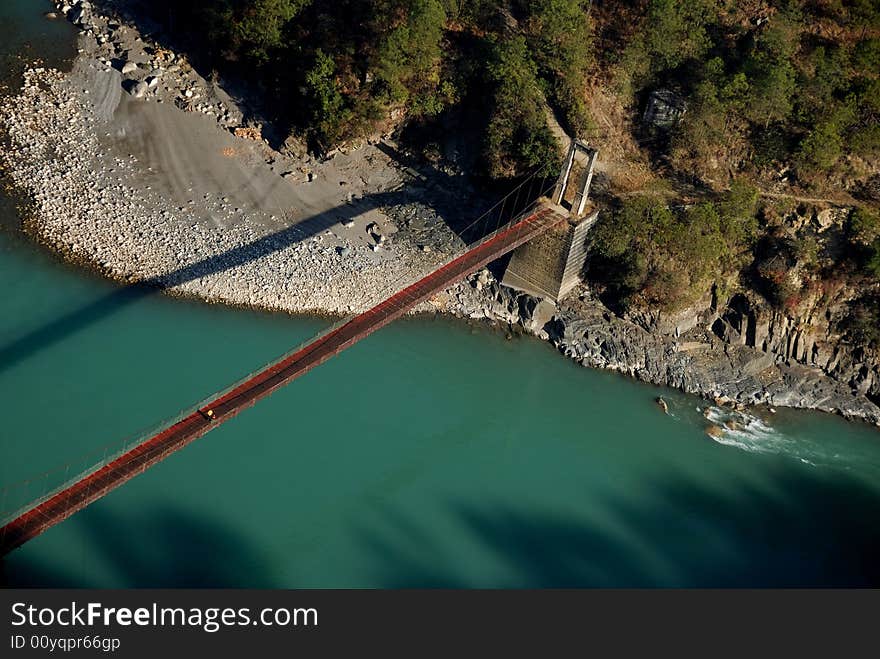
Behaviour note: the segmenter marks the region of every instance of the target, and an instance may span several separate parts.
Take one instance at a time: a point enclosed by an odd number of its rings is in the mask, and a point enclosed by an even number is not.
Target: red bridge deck
[[[0,528],[0,555],[5,554],[82,509],[174,452],[184,447],[213,428],[402,315],[411,308],[563,220],[563,216],[545,205],[485,239],[465,253],[366,311],[324,334],[176,422],[81,479],[70,484]],[[212,421],[204,413],[210,409],[215,414]]]

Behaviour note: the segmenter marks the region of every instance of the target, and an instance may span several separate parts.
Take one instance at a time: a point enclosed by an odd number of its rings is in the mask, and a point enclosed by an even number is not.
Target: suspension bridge
[[[277,390],[398,318],[417,305],[495,260],[583,211],[595,154],[590,157],[589,175],[582,176],[574,195],[566,194],[574,160],[577,144],[573,144],[561,176],[522,210],[516,208],[518,200],[527,184],[546,180],[546,172],[536,171],[470,227],[496,214],[500,224],[507,202],[514,208],[514,217],[465,248],[463,252],[416,281],[400,288],[359,314],[348,316],[266,367],[187,411],[156,432],[145,437],[7,516],[0,530],[0,555],[4,555],[74,514]],[[552,200],[544,196],[555,188]]]

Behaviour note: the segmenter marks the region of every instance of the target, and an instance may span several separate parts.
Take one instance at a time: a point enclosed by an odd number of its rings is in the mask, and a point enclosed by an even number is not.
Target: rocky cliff
[[[556,306],[504,287],[484,272],[471,279],[471,285],[482,290],[481,305],[469,315],[522,326],[526,330],[552,342],[564,354],[582,365],[618,371],[650,383],[665,385],[734,405],[764,405],[817,409],[880,425],[880,407],[873,401],[878,385],[878,361],[860,350],[841,343],[833,328],[835,315],[813,308],[808,316],[792,318],[741,292],[721,304],[686,310],[671,318],[651,313],[622,318],[608,309],[585,285]]]

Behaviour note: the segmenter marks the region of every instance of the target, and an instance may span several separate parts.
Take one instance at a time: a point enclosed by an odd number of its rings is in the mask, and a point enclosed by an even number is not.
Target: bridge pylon
[[[552,201],[556,211],[568,217],[568,221],[560,224],[517,248],[513,253],[502,279],[504,285],[556,303],[580,283],[587,255],[587,234],[598,218],[599,210],[589,203],[589,192],[599,151],[580,140],[572,140],[553,193]]]

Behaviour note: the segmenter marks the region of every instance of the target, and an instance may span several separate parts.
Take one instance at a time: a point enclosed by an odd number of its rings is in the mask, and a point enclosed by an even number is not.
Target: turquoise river
[[[5,584],[91,587],[166,586],[314,587],[478,587],[880,585],[880,431],[823,414],[783,410],[712,439],[706,435],[702,400],[575,365],[541,342],[443,318],[397,321],[3,559],[2,579]],[[326,321],[221,308],[153,296],[135,296],[60,263],[21,235],[14,198],[0,197],[0,485],[7,512],[103,456],[106,450],[268,361],[318,330]],[[0,67],[13,86],[24,62],[40,57],[57,65],[75,52],[70,26],[42,18],[49,5],[37,0],[4,0],[0,5]],[[652,401],[662,393],[672,412],[666,417]]]

